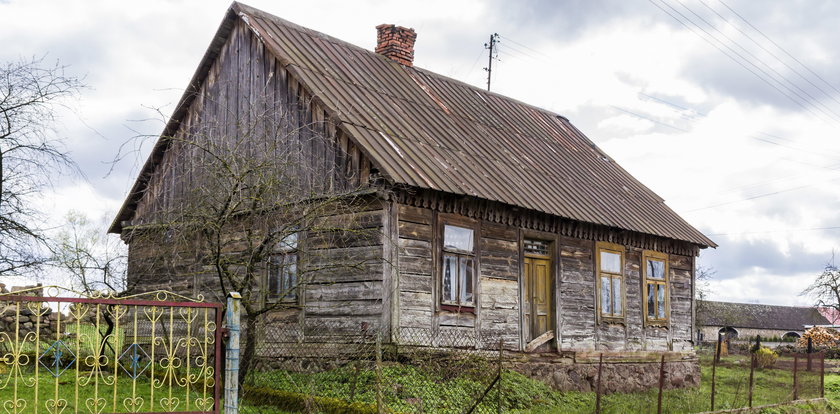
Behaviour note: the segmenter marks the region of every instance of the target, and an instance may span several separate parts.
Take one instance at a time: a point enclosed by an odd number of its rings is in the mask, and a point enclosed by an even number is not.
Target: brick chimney
[[[401,64],[409,67],[413,66],[414,46],[416,35],[414,29],[397,26],[390,24],[382,24],[376,27],[377,31],[377,44],[375,52],[383,55]]]

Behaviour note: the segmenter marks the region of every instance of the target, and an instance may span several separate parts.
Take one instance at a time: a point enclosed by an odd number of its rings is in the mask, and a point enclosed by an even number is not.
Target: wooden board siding
[[[480,234],[477,259],[480,272],[477,290],[477,307],[474,313],[459,313],[437,310],[435,287],[437,280],[435,261],[438,240],[434,232],[438,212],[432,209],[398,204],[399,327],[416,333],[418,329],[445,331],[455,329],[465,332],[469,330],[483,343],[492,338],[502,338],[508,348],[519,349],[523,346],[520,307],[520,244],[523,236],[552,241],[555,278],[555,321],[556,343],[561,350],[652,351],[690,349],[691,327],[691,257],[671,253],[669,263],[671,312],[670,327],[645,327],[643,313],[642,247],[624,246],[625,319],[623,323],[596,322],[594,241],[525,229],[519,227],[481,220],[477,227]]]
[[[411,342],[432,336],[434,308],[433,293],[434,289],[433,268],[433,244],[434,232],[432,211],[428,209],[397,205],[397,251],[398,287],[398,314],[401,339]]]
[[[693,292],[692,287],[694,270],[692,257],[671,254],[669,259],[670,297],[671,321],[670,320],[671,348],[675,351],[692,350],[692,309],[693,303],[692,298]]]
[[[595,295],[594,260],[593,254],[594,242],[566,237],[559,237],[560,265],[561,272],[559,276],[557,305],[559,317],[556,323],[560,340],[559,345],[561,350],[580,350],[595,349],[597,337],[595,318]]]
[[[203,84],[197,86],[195,96],[172,141],[163,136],[158,144],[168,146],[158,159],[149,159],[156,165],[136,206],[131,225],[154,222],[156,213],[176,208],[179,201],[192,186],[201,184],[201,172],[191,167],[190,161],[199,155],[196,146],[183,142],[212,140],[218,144],[237,136],[248,136],[247,146],[230,149],[254,157],[287,157],[296,170],[296,183],[314,194],[347,191],[367,184],[371,173],[370,162],[352,142],[337,129],[333,121],[325,115],[325,110],[312,100],[311,94],[265,49],[263,43],[239,20],[233,28],[230,38],[222,47]]]

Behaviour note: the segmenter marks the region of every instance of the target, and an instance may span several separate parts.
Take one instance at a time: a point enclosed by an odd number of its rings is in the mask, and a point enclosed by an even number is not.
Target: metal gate
[[[220,408],[221,334],[222,305],[188,298],[171,292],[157,291],[122,297],[104,294],[87,296],[61,288],[40,286],[11,293],[0,294],[0,405],[6,414],[117,413],[218,413]]]

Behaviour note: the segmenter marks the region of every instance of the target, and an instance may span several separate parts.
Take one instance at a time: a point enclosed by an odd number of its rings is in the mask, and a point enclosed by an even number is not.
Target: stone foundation
[[[556,389],[567,391],[594,392],[597,386],[598,370],[598,353],[579,354],[569,352],[561,354],[522,354],[512,362],[511,368],[525,375],[543,382]],[[602,374],[601,389],[605,393],[642,391],[658,387],[659,379],[661,353],[634,353],[630,352],[626,354],[605,353]],[[700,386],[700,369],[698,360],[693,353],[666,353],[664,388],[668,389]]]

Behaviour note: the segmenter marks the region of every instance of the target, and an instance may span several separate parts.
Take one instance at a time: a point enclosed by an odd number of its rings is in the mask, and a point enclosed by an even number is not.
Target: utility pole
[[[488,62],[488,67],[484,68],[485,71],[487,71],[487,90],[490,91],[491,78],[492,70],[492,60],[498,58],[498,51],[496,46],[499,41],[499,37],[498,33],[493,33],[490,37],[489,43],[485,43],[485,49],[489,49]]]

